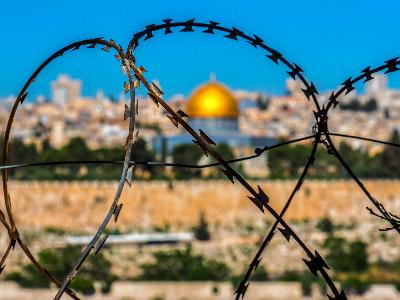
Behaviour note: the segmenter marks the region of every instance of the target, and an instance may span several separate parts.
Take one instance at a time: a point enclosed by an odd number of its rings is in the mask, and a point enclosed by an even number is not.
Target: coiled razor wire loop
[[[343,82],[340,89],[337,92],[333,91],[329,97],[329,101],[326,107],[326,115],[332,107],[334,110],[339,103],[338,99],[342,94],[346,95],[355,89],[354,85],[362,80],[364,83],[374,79],[373,74],[383,71],[386,74],[396,72],[400,70],[400,63],[399,56],[385,61],[385,63],[373,69],[369,66],[362,70],[360,75],[354,78],[350,77]],[[386,210],[382,203],[375,199],[362,182],[353,171],[346,161],[344,159],[336,148],[327,129],[325,136],[326,136],[326,140],[332,150],[335,157],[337,158],[344,168],[357,184],[378,211],[378,213],[374,212],[372,208],[367,207],[368,211],[373,215],[385,220],[390,223],[391,227],[382,230],[395,230],[400,233],[400,220],[399,216],[392,214]],[[346,135],[346,137],[357,139],[361,137],[357,137]],[[361,139],[375,141],[371,139],[361,138]]]
[[[125,56],[123,49],[112,40],[107,41],[102,38],[94,38],[75,42],[64,47],[56,52],[45,60],[34,72],[26,82],[16,99],[9,116],[4,136],[2,163],[6,165],[7,163],[11,129],[19,105],[23,103],[28,93],[27,90],[41,72],[44,69],[54,60],[69,51],[77,51],[83,46],[89,46],[86,48],[94,48],[98,45],[103,45],[102,50],[108,52],[111,48],[117,52],[116,58],[121,61],[122,65],[128,76],[130,84],[131,98],[130,104],[131,108],[129,128],[126,151],[123,169],[120,182],[110,211],[117,219],[116,209],[123,185],[127,176],[127,171],[129,167],[129,161],[133,136],[135,117],[133,113],[135,111],[134,92],[133,83],[128,61]],[[52,274],[37,261],[21,238],[14,219],[11,207],[11,198],[8,189],[8,169],[2,168],[2,177],[4,198],[8,221],[2,211],[0,211],[0,217],[1,221],[8,231],[10,241],[0,263],[0,267],[3,265],[11,250],[17,242],[25,254],[30,260],[39,272],[46,276],[48,280],[54,283],[63,292],[65,291],[68,295],[75,299],[79,299],[77,295],[67,287],[68,283],[74,278],[92,248],[94,248],[96,253],[99,251],[106,238],[101,235],[110,218],[107,219],[109,213],[103,222],[96,234],[86,248],[79,260],[79,265],[75,266],[74,270],[61,285]],[[121,208],[120,206],[118,214]]]
[[[235,293],[237,299],[244,296],[250,282],[248,280],[251,274],[257,267],[260,261],[260,256],[263,251],[268,245],[279,223],[284,227],[279,229],[288,241],[292,237],[304,251],[310,260],[304,260],[312,273],[317,276],[319,271],[336,299],[346,299],[344,291],[339,292],[330,277],[324,268],[330,269],[316,250],[314,254],[295,233],[283,219],[285,213],[294,197],[295,193],[299,190],[305,178],[307,171],[315,159],[314,155],[316,151],[317,146],[320,141],[320,131],[317,132],[312,150],[303,172],[295,188],[280,215],[268,204],[268,197],[263,190],[258,186],[258,193],[252,188],[250,184],[225,162],[222,158],[210,145],[216,144],[201,130],[199,136],[183,119],[184,114],[175,113],[161,98],[159,93],[144,79],[142,74],[137,74],[137,68],[132,66],[137,76],[149,91],[149,95],[158,106],[161,105],[170,115],[168,116],[175,125],[181,124],[187,132],[194,137],[194,141],[206,155],[210,154],[225,167],[222,171],[233,184],[234,178],[242,184],[250,193],[249,199],[264,213],[264,206],[273,216],[276,220],[266,237],[260,249],[250,265],[249,268]],[[252,37],[235,28],[230,29],[217,25],[220,23],[210,21],[209,24],[196,22],[192,19],[185,22],[174,22],[170,19],[165,19],[164,24],[158,25],[153,24],[146,26],[146,29],[134,35],[128,47],[127,52],[132,62],[136,62],[132,51],[138,47],[140,39],[147,40],[155,36],[153,32],[164,29],[164,34],[171,34],[174,27],[183,27],[179,32],[193,32],[195,27],[205,28],[204,33],[214,34],[214,31],[220,31],[228,34],[223,37],[236,40],[240,37],[256,48],[259,47],[268,52],[266,56],[277,64],[281,62],[289,68],[288,74],[294,79],[298,78],[303,83],[305,87],[302,91],[308,100],[312,99],[317,110],[315,114],[317,123],[322,125],[324,118],[316,96],[318,92],[313,83],[309,83],[302,74],[303,70],[296,64],[289,63],[279,52],[266,45],[262,39],[255,35]]]
[[[75,42],[57,51],[38,67],[25,84],[14,104],[8,120],[4,138],[2,167],[3,190],[8,222],[5,215],[0,209],[0,220],[7,230],[10,241],[0,261],[0,273],[11,250],[18,243],[26,255],[40,272],[60,288],[54,299],[59,299],[65,293],[75,299],[79,299],[75,293],[68,288],[69,283],[75,278],[93,248],[95,253],[99,252],[108,237],[102,233],[113,216],[116,222],[123,205],[119,201],[124,184],[131,185],[133,169],[135,165],[168,166],[187,168],[202,168],[222,166],[221,171],[233,184],[236,179],[251,195],[247,197],[264,213],[265,208],[276,220],[267,234],[235,292],[237,300],[244,296],[249,286],[251,274],[260,263],[262,255],[278,229],[288,242],[292,238],[309,258],[303,260],[311,272],[316,276],[320,273],[334,296],[327,295],[329,299],[347,299],[343,291],[339,292],[326,270],[330,268],[317,251],[311,251],[283,218],[295,195],[301,188],[309,169],[313,164],[318,145],[322,144],[330,154],[334,155],[367,196],[379,213],[367,208],[371,214],[389,222],[392,227],[380,229],[385,231],[395,229],[400,233],[400,218],[386,210],[381,203],[374,199],[335,148],[330,136],[357,139],[399,147],[397,143],[387,142],[369,138],[328,132],[328,112],[331,107],[335,108],[339,102],[338,97],[343,93],[347,94],[354,89],[353,85],[363,79],[365,82],[373,79],[373,74],[382,71],[389,73],[399,70],[399,58],[388,60],[385,64],[374,69],[368,67],[357,77],[347,79],[336,93],[332,92],[327,105],[320,106],[317,99],[318,92],[313,83],[306,80],[300,67],[284,58],[281,53],[266,45],[262,39],[255,35],[250,36],[235,28],[230,29],[220,26],[218,22],[200,23],[192,19],[185,22],[174,22],[170,19],[164,19],[162,24],[153,24],[146,26],[146,29],[133,35],[126,52],[112,40],[108,41],[98,38]],[[183,118],[189,117],[181,110],[175,112],[162,98],[163,93],[157,85],[148,82],[143,75],[146,70],[142,67],[137,67],[133,51],[139,46],[139,41],[153,38],[156,31],[164,30],[164,34],[171,34],[173,28],[180,28],[179,32],[194,32],[194,28],[203,28],[204,33],[213,34],[217,32],[226,33],[225,38],[235,40],[242,39],[250,44],[267,52],[266,57],[278,64],[280,63],[290,69],[286,72],[294,79],[298,79],[304,86],[301,90],[308,100],[312,100],[316,109],[314,113],[316,123],[312,128],[312,135],[262,148],[257,148],[254,155],[225,161],[213,147],[215,143],[201,129],[198,134]],[[124,93],[130,92],[130,106],[125,105],[124,120],[129,118],[129,131],[125,147],[124,161],[78,161],[36,162],[25,164],[7,165],[8,149],[12,124],[19,105],[25,100],[29,86],[49,63],[69,50],[76,50],[85,45],[92,49],[99,45],[103,45],[103,50],[108,52],[111,48],[117,52],[116,57],[120,61],[123,73],[128,76],[129,83],[124,82]],[[13,217],[7,182],[9,169],[66,164],[95,164],[123,164],[121,177],[111,206],[99,228],[61,285],[44,267],[39,264],[21,239]],[[135,126],[135,117],[138,113],[135,98],[135,87],[139,87],[140,82],[146,87],[149,96],[157,106],[161,106],[169,113],[168,117],[177,128],[180,124],[193,138],[193,142],[206,154],[213,157],[217,162],[203,165],[196,165],[173,163],[130,161],[132,147],[138,136]],[[269,196],[259,187],[257,191],[239,174],[229,164],[259,157],[266,151],[293,143],[313,138],[313,144],[311,152],[300,176],[282,211],[278,214],[269,204]]]
[[[133,144],[137,139],[138,131],[134,133],[135,127],[135,118],[137,110],[135,100],[135,88],[130,66],[129,60],[125,58],[125,54],[121,53],[123,61],[129,80],[129,86],[125,83],[124,88],[125,90],[130,89],[130,105],[128,108],[128,114],[125,110],[124,117],[129,118],[129,131],[125,146],[125,152],[124,163],[120,180],[111,206],[103,221],[99,227],[96,233],[87,245],[75,265],[66,278],[65,278],[54,299],[60,299],[63,294],[72,280],[75,278],[92,249],[93,249],[96,255],[105,243],[108,235],[103,235],[103,232],[113,216],[116,223],[122,207],[122,203],[119,203],[120,198],[125,182],[131,187],[132,175],[134,166],[129,163]]]
[[[136,75],[140,80],[149,92],[150,96],[157,104],[162,106],[169,114],[169,118],[172,119],[183,127],[194,139],[194,143],[200,147],[206,155],[210,155],[225,167],[221,170],[228,179],[233,183],[235,179],[246,188],[251,195],[247,197],[264,213],[264,207],[281,225],[285,233],[293,238],[306,254],[310,260],[304,260],[311,270],[316,276],[318,271],[323,277],[335,298],[344,296],[344,291],[339,292],[334,283],[324,268],[330,269],[316,250],[315,254],[311,251],[294,231],[283,219],[269,204],[269,198],[259,186],[257,191],[221,157],[219,153],[211,146],[216,144],[202,131],[198,134],[195,130],[190,127],[187,122],[164,101],[153,87],[153,86],[149,84],[137,67],[132,62],[132,68]]]
[[[164,34],[171,34],[174,27],[181,27],[181,32],[194,32],[193,27],[206,28],[203,32],[212,34],[216,31],[221,31],[227,33],[224,37],[236,40],[239,36],[255,47],[258,46],[271,53],[268,57],[276,63],[280,60],[292,70],[287,73],[293,78],[297,75],[300,80],[307,88],[301,90],[308,99],[312,98],[316,106],[317,110],[314,114],[317,120],[313,132],[320,134],[315,143],[322,143],[330,154],[334,155],[360,187],[380,213],[375,213],[371,208],[367,208],[372,215],[379,217],[391,223],[391,227],[382,230],[390,230],[395,229],[400,233],[400,218],[397,216],[386,211],[383,205],[375,199],[372,196],[337,151],[329,135],[328,126],[328,112],[332,104],[335,108],[338,103],[337,98],[343,93],[348,93],[354,89],[354,84],[362,79],[366,82],[373,79],[372,75],[377,72],[385,70],[385,74],[398,71],[400,62],[398,57],[386,61],[383,65],[371,70],[370,67],[365,68],[359,76],[353,79],[351,77],[342,83],[342,88],[336,93],[332,92],[327,107],[320,107],[316,98],[317,90],[312,82],[309,84],[301,74],[302,70],[295,64],[290,64],[287,60],[282,57],[280,53],[265,45],[261,39],[256,35],[252,38],[241,31],[235,28],[230,29],[219,26],[217,22],[210,21],[209,24],[196,22],[192,19],[185,22],[172,22],[172,19],[165,19],[163,24],[157,25],[153,24],[146,26],[146,29],[138,33],[134,34],[127,51],[128,55],[132,55],[132,50],[136,48],[139,44],[139,40],[144,37],[144,41],[154,37],[154,31],[165,29]],[[293,192],[290,196],[287,203],[289,206],[295,192],[300,188],[309,167],[315,158],[312,154]],[[260,250],[253,261],[260,261],[257,258],[267,246],[269,241],[272,236],[276,226],[273,226],[261,246]],[[242,281],[236,293],[243,295],[248,285]],[[374,142],[381,142],[388,145],[391,143],[365,138],[349,136],[347,134],[346,138],[357,138]],[[250,264],[247,274],[256,268],[256,265]],[[286,208],[286,204],[283,212],[283,214]]]
[[[141,39],[144,41],[148,40],[154,37],[154,33],[158,31],[164,30],[164,34],[167,35],[174,33],[173,28],[181,28],[178,32],[194,32],[194,28],[199,28],[206,29],[201,32],[211,35],[216,32],[227,33],[223,37],[236,41],[240,38],[256,48],[264,49],[267,58],[277,64],[281,63],[288,68],[287,74],[294,79],[298,78],[305,87],[303,91],[308,100],[312,99],[317,110],[320,111],[320,107],[316,96],[318,92],[312,82],[308,82],[302,73],[304,70],[295,63],[291,63],[279,52],[265,44],[261,38],[254,34],[251,36],[234,27],[230,28],[220,26],[218,22],[212,21],[208,23],[195,22],[195,17],[185,22],[175,22],[171,19],[164,19],[162,24],[152,24],[145,26],[145,29],[134,34],[127,48],[127,55],[134,61],[133,51],[138,47]]]

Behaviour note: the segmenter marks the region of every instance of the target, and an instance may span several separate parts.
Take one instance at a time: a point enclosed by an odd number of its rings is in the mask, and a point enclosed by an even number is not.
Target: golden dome
[[[187,102],[186,109],[189,117],[202,118],[237,118],[239,114],[239,107],[233,95],[227,87],[215,82],[209,82],[197,88],[190,96]]]

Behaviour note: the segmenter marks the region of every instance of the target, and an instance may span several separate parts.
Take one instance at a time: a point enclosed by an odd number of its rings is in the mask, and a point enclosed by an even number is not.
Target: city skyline
[[[177,96],[167,102],[176,110],[182,109],[188,113],[196,124],[207,131],[215,139],[219,136],[226,136],[225,131],[222,135],[213,129],[223,125],[228,129],[234,129],[229,135],[230,139],[225,143],[232,144],[234,149],[238,145],[253,144],[258,140],[265,138],[296,138],[310,133],[308,127],[311,123],[312,105],[304,96],[297,81],[290,79],[285,81],[286,91],[285,95],[263,95],[253,91],[233,90],[217,81],[214,74],[209,80],[196,86],[189,97]],[[124,143],[127,130],[126,125],[119,117],[128,98],[123,93],[117,98],[111,99],[99,90],[94,97],[84,97],[81,92],[83,81],[61,74],[50,82],[52,97],[47,100],[41,96],[36,102],[28,101],[21,108],[16,120],[15,135],[26,143],[42,144],[44,140],[49,140],[51,145],[57,148],[64,145],[72,138],[78,136],[84,137],[92,148],[107,145],[115,145]],[[379,73],[374,75],[375,80],[362,84],[363,94],[354,90],[340,100],[340,114],[330,114],[331,129],[353,135],[368,136],[370,131],[383,140],[387,140],[395,129],[400,130],[397,121],[400,115],[400,90],[388,88],[388,75]],[[165,116],[165,112],[157,108],[148,96],[138,97],[139,121],[141,128],[141,135],[156,152],[160,153],[160,138],[170,139],[172,147],[178,143],[187,142],[185,137]],[[0,122],[5,124],[13,99],[7,99],[0,107]],[[328,101],[330,93],[321,93],[319,96],[321,105]],[[381,151],[382,147],[370,145],[369,150],[372,154]],[[352,141],[352,146],[357,148],[366,146],[358,141]],[[224,123],[227,116],[235,116],[235,122]],[[203,91],[202,96],[197,98],[198,91]],[[239,147],[239,152],[248,151]],[[196,121],[197,116],[205,119]],[[94,128],[95,134],[90,134]],[[204,124],[204,120],[211,123]],[[265,141],[260,144],[270,143]]]
[[[364,0],[323,2],[314,0],[294,1],[161,1],[143,2],[78,1],[19,1],[3,0],[0,6],[0,26],[3,30],[0,48],[0,108],[3,204],[0,210],[0,220],[4,227],[0,234],[0,300],[81,298],[155,300],[280,299],[303,300],[327,298],[341,300],[400,299],[400,250],[396,234],[400,232],[400,158],[397,151],[400,147],[400,50],[397,40],[399,2]]]
[[[54,101],[54,92],[51,87],[61,79],[62,80],[66,79],[75,82],[79,85],[77,93],[74,97],[78,95],[88,100],[95,99],[101,95],[101,97],[114,101],[119,101],[120,97],[125,97],[122,89],[118,94],[109,94],[100,87],[95,88],[91,94],[84,93],[85,87],[86,86],[85,81],[81,78],[72,76],[67,73],[59,73],[47,83],[48,92],[35,95],[28,95],[26,101],[31,103],[39,101]],[[289,81],[293,81],[288,75],[284,81],[284,86],[280,93],[271,93],[260,90],[244,89],[239,88],[235,89],[219,78],[215,72],[210,72],[208,77],[194,85],[190,91],[186,94],[182,92],[178,92],[174,94],[170,94],[166,100],[168,101],[172,99],[180,98],[187,99],[196,88],[201,85],[211,81],[216,81],[228,87],[233,93],[245,93],[258,94],[266,96],[282,96],[287,93],[289,89],[294,88],[294,86],[290,87]],[[378,73],[380,78],[371,82],[370,86],[382,85],[383,83],[385,89],[392,90],[399,90],[400,87],[393,83],[393,80],[386,74],[382,73]],[[352,94],[361,95],[367,93],[368,85],[363,84],[355,86],[355,92]],[[16,96],[15,94],[8,94],[10,95],[0,96],[0,103],[6,100],[10,100],[14,101]],[[137,92],[138,97],[143,98],[147,98],[147,94],[143,92]],[[320,96],[330,94],[331,90],[319,91]],[[156,79],[152,82],[156,82],[162,88],[162,84]],[[385,81],[382,83],[382,79]]]
[[[146,24],[160,22],[164,18],[173,17],[177,20],[186,20],[194,17],[200,21],[216,20],[227,26],[237,25],[243,31],[256,34],[291,60],[302,66],[308,78],[312,80],[321,91],[334,89],[349,76],[357,74],[369,63],[373,66],[397,55],[397,41],[391,37],[397,33],[396,8],[400,4],[394,1],[379,3],[374,1],[352,2],[338,1],[329,4],[312,1],[283,3],[267,3],[258,0],[247,6],[238,2],[198,3],[158,3],[146,4],[146,9],[139,3],[134,8],[139,11],[152,11],[135,16],[135,21],[130,16],[131,9],[112,9],[111,4],[96,3],[96,15],[91,10],[90,4],[70,1],[55,8],[46,1],[33,4],[23,1],[16,4],[6,0],[0,12],[3,27],[8,29],[2,35],[3,45],[13,45],[0,49],[3,70],[0,74],[0,98],[16,93],[34,68],[53,51],[74,40],[97,36],[113,37],[125,46],[133,33],[142,29]],[[183,33],[153,41],[137,49],[136,55],[141,64],[152,67],[149,74],[163,83],[166,95],[170,96],[179,92],[187,95],[192,88],[206,79],[211,71],[215,71],[223,82],[235,89],[258,90],[273,93],[282,93],[286,74],[284,69],[265,62],[263,55],[254,55],[254,48],[246,45],[232,47],[232,41],[217,38],[207,39],[199,33],[189,37]],[[83,95],[92,95],[99,86],[107,94],[118,95],[122,89],[122,77],[108,75],[118,66],[111,55],[102,55],[97,53],[92,59],[86,51],[75,56],[67,55],[62,62],[57,62],[37,80],[30,90],[31,95],[48,94],[47,82],[58,73],[68,73],[77,78],[84,78],[86,84],[83,90]],[[395,74],[393,84],[398,87],[398,79]],[[13,26],[17,19],[20,26]],[[240,76],[243,69],[247,76]],[[240,14],[241,23],[236,22]],[[35,14],[30,14],[34,7]]]

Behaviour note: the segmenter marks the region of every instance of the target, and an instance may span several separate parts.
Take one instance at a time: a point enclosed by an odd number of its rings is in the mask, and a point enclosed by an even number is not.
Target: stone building
[[[237,100],[233,94],[226,86],[211,79],[210,81],[200,86],[193,91],[186,102],[186,106],[184,110],[189,117],[189,124],[196,130],[202,129],[216,144],[227,144],[233,151],[235,157],[240,157],[254,154],[255,148],[262,148],[274,144],[274,138],[267,136],[254,136],[240,131],[238,121],[240,111],[240,107]],[[154,138],[153,147],[156,152],[160,154],[163,152],[168,155],[172,152],[173,148],[180,144],[188,144],[192,143],[193,137],[183,130],[177,134],[163,135],[159,135]],[[243,168],[246,173],[251,176],[267,176],[267,169],[266,156],[265,154],[254,160],[243,162]]]
[[[81,80],[75,80],[71,79],[68,75],[63,74],[58,76],[57,80],[53,81],[51,87],[52,85],[52,98],[55,104],[59,106],[64,106],[74,100],[81,99]]]

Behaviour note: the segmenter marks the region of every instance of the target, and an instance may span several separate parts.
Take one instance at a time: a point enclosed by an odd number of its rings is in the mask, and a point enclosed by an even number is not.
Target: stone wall
[[[248,199],[246,191],[237,183],[233,185],[225,180],[214,180],[212,181],[176,181],[170,185],[165,181],[134,182],[131,188],[126,186],[122,195],[123,208],[117,224],[120,229],[147,228],[169,224],[177,228],[197,223],[199,214],[202,210],[210,223],[231,224],[239,220],[246,222],[264,222],[265,217],[271,219],[268,213],[262,215]],[[107,212],[117,187],[117,182],[16,182],[10,182],[10,193],[17,223],[20,228],[41,228],[50,227],[92,230],[97,227]],[[337,180],[335,181],[307,181],[295,198],[292,206],[287,213],[287,218],[293,220],[318,219],[328,214],[340,222],[352,220],[368,220],[375,217],[370,216],[365,207],[370,205],[365,196],[353,181]],[[399,211],[400,203],[400,181],[379,180],[364,182],[374,197],[380,200],[390,211]],[[253,186],[260,185],[270,197],[271,205],[279,211],[295,186],[295,181],[260,181],[252,182]]]

